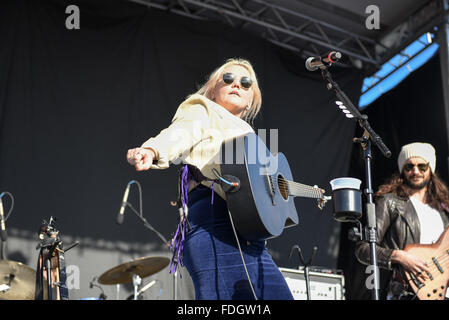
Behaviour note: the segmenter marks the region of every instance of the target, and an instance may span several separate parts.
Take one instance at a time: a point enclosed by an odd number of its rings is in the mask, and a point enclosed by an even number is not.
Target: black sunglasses
[[[419,171],[423,173],[427,171],[429,167],[429,163],[421,163],[416,165],[414,164],[409,163],[405,165],[404,166],[404,170],[408,172],[412,170],[416,166],[418,167]]]
[[[235,79],[235,75],[232,73],[224,73],[222,77],[224,83],[228,84],[228,85],[233,83]],[[248,89],[252,86],[252,82],[251,78],[244,76],[240,79],[240,83],[243,88]]]

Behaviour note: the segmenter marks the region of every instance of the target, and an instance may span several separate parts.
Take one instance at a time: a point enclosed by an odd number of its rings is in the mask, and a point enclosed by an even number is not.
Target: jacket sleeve
[[[393,249],[385,248],[379,245],[382,241],[391,223],[391,218],[392,214],[388,199],[387,197],[383,196],[376,203],[376,225],[378,237],[376,245],[376,249],[377,263],[379,268],[391,270],[392,269],[391,262],[391,257]],[[360,263],[367,265],[371,264],[370,253],[370,247],[368,242],[363,241],[359,241],[356,245],[355,252],[356,257]]]
[[[146,148],[153,150],[156,155],[152,165],[150,169],[167,169],[172,162],[176,164],[189,155],[193,147],[201,141],[204,137],[206,129],[209,123],[208,111],[204,103],[199,100],[194,101],[190,100],[190,102],[181,104],[172,120],[171,125],[163,130],[155,137],[149,139],[140,146]]]

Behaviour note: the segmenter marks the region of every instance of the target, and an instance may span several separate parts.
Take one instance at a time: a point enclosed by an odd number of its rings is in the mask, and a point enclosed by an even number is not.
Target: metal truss
[[[331,50],[336,50],[349,57],[353,65],[357,67],[367,66],[371,69],[378,69],[387,61],[424,33],[430,30],[446,13],[441,7],[441,0],[429,0],[426,5],[379,40],[370,38],[314,18],[266,0],[128,0],[150,7],[169,11],[174,13],[192,18],[213,21],[220,21],[235,28],[241,29],[264,38],[275,45],[294,51],[303,57],[321,55]]]
[[[330,50],[336,50],[350,57],[372,64],[376,64],[374,48],[377,43],[371,39],[340,28],[326,22],[315,19],[281,6],[270,3],[264,0],[252,0],[248,1],[236,0],[130,0],[147,6],[165,10],[192,18],[223,22],[233,27],[242,29],[262,37],[274,44],[296,52],[304,56],[309,55],[321,55]]]
[[[387,31],[383,36],[379,37],[378,44],[376,48],[376,55],[380,64],[384,64],[397,54],[406,55],[403,51],[404,49],[422,35],[428,32],[435,33],[435,26],[441,25],[445,20],[449,12],[444,6],[444,0],[429,0],[420,8],[391,30]]]
[[[447,4],[448,0],[441,1],[439,0],[430,1],[414,14],[408,17],[405,21],[389,32],[379,42],[383,43],[382,47],[377,47],[376,49],[380,64],[388,64],[393,67],[389,72],[380,76],[374,73],[369,79],[369,83],[364,86],[362,93],[364,93],[375,87],[390,76],[396,71],[408,63],[409,61],[418,56],[432,45],[433,45],[435,38],[434,36],[439,34],[438,28],[447,20],[448,8]],[[419,42],[421,48],[417,51],[409,54],[407,48],[413,42]],[[427,32],[427,41],[423,41],[417,37],[424,35]],[[397,55],[401,57],[398,59],[392,59]]]

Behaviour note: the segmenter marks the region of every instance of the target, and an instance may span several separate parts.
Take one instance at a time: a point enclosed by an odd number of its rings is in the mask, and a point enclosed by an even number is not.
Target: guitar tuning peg
[[[325,203],[324,204],[322,199],[317,199],[318,204],[318,208],[321,210],[323,210]]]

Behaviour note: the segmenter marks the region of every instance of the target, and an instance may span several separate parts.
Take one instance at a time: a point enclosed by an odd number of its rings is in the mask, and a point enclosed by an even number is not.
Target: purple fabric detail
[[[185,165],[181,177],[181,188],[182,214],[180,214],[180,219],[176,233],[172,240],[171,244],[170,249],[173,250],[173,254],[170,265],[169,269],[169,273],[175,273],[179,264],[182,268],[184,266],[182,253],[183,253],[184,244],[187,222],[187,218],[185,212],[188,202],[188,193],[189,181],[192,177],[188,169],[188,165]]]

